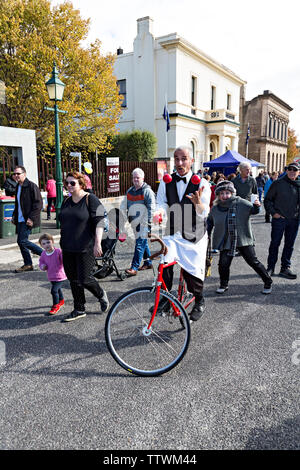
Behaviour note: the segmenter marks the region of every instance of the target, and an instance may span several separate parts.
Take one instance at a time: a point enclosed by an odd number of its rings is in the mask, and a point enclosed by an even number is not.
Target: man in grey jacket
[[[251,169],[251,165],[247,162],[241,162],[238,168],[240,173],[232,180],[236,191],[236,196],[240,196],[240,197],[249,201],[251,200],[251,194],[258,194],[258,190],[256,180],[250,176]]]
[[[127,276],[135,276],[139,270],[140,271],[151,269],[152,263],[149,259],[151,254],[150,251],[147,238],[150,231],[153,213],[155,209],[155,196],[150,186],[144,182],[144,171],[137,167],[132,173],[133,186],[129,188],[121,204],[120,209],[123,214],[128,217],[129,222],[130,222],[135,233],[136,241],[134,254],[130,268],[125,270]],[[141,267],[140,265],[144,258],[144,263]]]
[[[278,257],[279,247],[284,234],[284,245],[281,258],[281,268],[279,276],[289,279],[296,279],[297,275],[291,271],[291,259],[295,242],[299,228],[300,216],[300,180],[299,173],[300,167],[298,163],[293,162],[288,165],[286,175],[272,183],[265,198],[264,203],[266,211],[271,214],[272,218],[271,243],[269,247],[268,264],[268,270],[271,275],[274,274],[275,267]]]

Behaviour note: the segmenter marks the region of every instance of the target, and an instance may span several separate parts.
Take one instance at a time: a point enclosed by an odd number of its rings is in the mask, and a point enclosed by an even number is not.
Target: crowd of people
[[[234,256],[241,256],[263,281],[262,294],[270,294],[281,241],[284,236],[279,276],[293,280],[298,276],[291,269],[291,260],[300,220],[300,165],[295,162],[290,163],[280,176],[274,171],[270,176],[261,170],[257,178],[251,177],[251,166],[246,162],[239,165],[237,174],[197,172],[200,178],[196,178],[192,170],[193,160],[187,147],[178,147],[174,153],[174,172],[166,179],[161,180],[156,197],[150,186],[146,183],[144,171],[137,167],[132,174],[132,186],[128,189],[120,207],[123,219],[129,221],[135,236],[135,248],[131,266],[126,269],[127,277],[136,276],[140,272],[151,268],[150,251],[148,243],[148,236],[154,225],[165,222],[164,241],[168,249],[165,259],[166,264],[176,260],[181,267],[188,290],[194,295],[195,301],[189,318],[196,322],[205,312],[204,288],[208,242],[210,238],[212,248],[219,256],[218,270],[220,283],[215,293],[223,294],[228,290],[231,264]],[[51,284],[52,306],[48,314],[55,315],[64,304],[62,282],[68,278],[72,293],[74,308],[62,321],[69,322],[85,316],[85,289],[92,293],[98,302],[100,313],[108,312],[109,302],[107,294],[93,275],[96,257],[102,256],[102,240],[105,227],[105,209],[92,190],[88,176],[92,170],[86,166],[84,174],[74,171],[66,174],[65,185],[68,196],[64,199],[59,216],[61,228],[60,248],[55,248],[52,235],[42,234],[39,240],[40,247],[28,239],[33,227],[39,226],[42,200],[38,187],[26,177],[26,169],[22,166],[17,166],[11,178],[15,197],[15,207],[13,219],[18,235],[17,241],[25,264],[16,269],[16,273],[34,270],[30,252],[40,256],[39,266],[41,270],[46,271]],[[259,213],[262,202],[265,208],[265,221],[272,224],[271,237],[266,267],[256,257],[255,240],[251,225],[251,216]],[[163,270],[163,278],[168,291],[173,287],[173,265]],[[53,194],[49,196],[47,218],[50,218],[51,205],[55,197],[53,185],[50,178],[49,190],[53,190]],[[166,306],[160,301],[159,311],[163,311]]]

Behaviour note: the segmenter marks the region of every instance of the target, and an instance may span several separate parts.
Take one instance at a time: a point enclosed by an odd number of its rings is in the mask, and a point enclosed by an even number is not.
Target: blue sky
[[[300,2],[295,0],[234,0],[145,0],[72,0],[73,6],[79,9],[82,17],[91,19],[88,43],[97,38],[102,42],[103,53],[115,52],[120,45],[126,53],[132,51],[134,38],[136,34],[136,19],[145,16],[151,16],[154,21],[154,35],[159,36],[176,32],[201,50],[229,68],[246,82],[246,99],[250,100],[265,90],[270,90],[293,108],[290,114],[290,127],[294,128],[300,142],[300,56],[299,51],[300,39],[299,24]],[[50,0],[54,6],[64,0]]]

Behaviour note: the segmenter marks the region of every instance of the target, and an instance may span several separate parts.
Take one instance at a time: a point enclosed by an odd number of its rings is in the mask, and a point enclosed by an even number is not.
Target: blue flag
[[[170,122],[169,113],[167,107],[167,105],[164,106],[163,117],[166,122],[166,131],[167,133],[170,128]]]
[[[247,146],[250,136],[250,125],[248,124],[247,134],[246,139],[246,144]]]

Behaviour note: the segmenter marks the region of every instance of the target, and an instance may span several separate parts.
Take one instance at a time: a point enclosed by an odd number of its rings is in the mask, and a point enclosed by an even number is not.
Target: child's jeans
[[[53,300],[53,305],[57,305],[59,302],[59,301],[63,300],[64,296],[63,298],[62,286],[62,282],[64,281],[51,281],[52,286],[51,291],[52,296]]]

